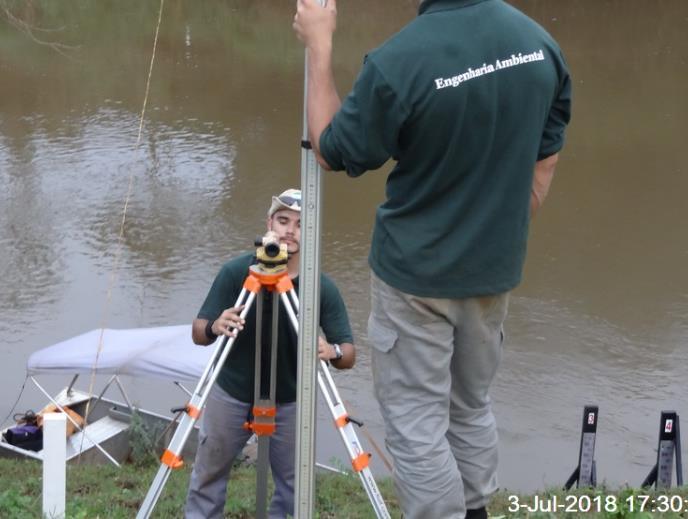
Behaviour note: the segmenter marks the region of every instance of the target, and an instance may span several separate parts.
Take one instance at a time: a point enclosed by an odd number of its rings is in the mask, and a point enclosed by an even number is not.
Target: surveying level
[[[269,440],[275,429],[275,398],[278,327],[278,304],[280,299],[298,336],[298,317],[299,302],[287,270],[286,260],[287,254],[286,246],[273,247],[274,243],[266,234],[256,252],[257,264],[251,266],[234,307],[244,306],[239,317],[245,318],[252,304],[256,300],[256,341],[254,406],[252,410],[253,418],[244,426],[253,431],[258,439],[258,449],[256,499],[256,517],[260,519],[267,517],[267,481],[269,461]],[[137,514],[137,519],[146,519],[150,516],[172,470],[183,467],[181,452],[205,404],[211,390],[231,350],[236,338],[224,336],[218,344],[195,389],[169,445],[161,457],[161,465]],[[370,454],[364,452],[351,424],[356,421],[348,417],[326,363],[320,360],[317,374],[318,382],[351,460],[354,469],[360,477],[377,517],[386,519],[390,516],[368,465]],[[268,291],[280,295],[272,298],[272,327],[270,351],[270,376],[269,389],[261,388],[262,306]]]
[[[566,482],[564,486],[564,490],[568,490],[576,483],[577,488],[586,487],[595,487],[597,482],[596,463],[594,456],[596,435],[598,416],[598,406],[585,406],[584,408],[578,465]]]
[[[288,253],[286,244],[280,244],[279,239],[273,231],[270,231],[261,237],[257,237],[255,241],[257,262],[262,266],[264,271],[271,272],[276,272],[281,271],[279,265],[286,265],[288,261]]]
[[[641,485],[643,488],[654,484],[656,489],[666,489],[672,487],[672,467],[675,457],[676,477],[677,486],[683,486],[683,480],[680,438],[679,415],[674,411],[661,411],[660,426],[657,453],[657,459],[656,463]]]

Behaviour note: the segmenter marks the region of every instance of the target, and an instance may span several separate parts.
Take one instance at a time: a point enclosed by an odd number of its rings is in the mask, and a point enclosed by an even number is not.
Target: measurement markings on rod
[[[297,396],[299,411],[297,418],[297,442],[296,451],[297,471],[295,485],[295,516],[301,519],[307,519],[312,516],[314,500],[314,479],[313,468],[315,461],[314,449],[315,433],[315,383],[318,325],[319,319],[320,265],[320,205],[321,196],[320,169],[313,150],[306,146],[302,148],[302,170],[301,178],[302,200],[302,221],[299,302],[299,334],[298,353],[299,359]],[[308,138],[306,111],[307,92],[304,87],[304,128],[303,141],[306,142]]]

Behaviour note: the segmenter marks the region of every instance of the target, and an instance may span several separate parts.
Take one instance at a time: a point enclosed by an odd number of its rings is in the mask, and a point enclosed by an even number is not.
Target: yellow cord
[[[103,341],[104,333],[109,315],[109,310],[111,302],[113,289],[118,272],[125,229],[126,216],[129,202],[133,191],[134,169],[132,168],[129,175],[128,186],[123,208],[122,215],[113,268],[111,274],[108,287],[105,306],[102,319],[97,352],[92,370],[88,393],[90,397],[93,390],[99,357],[103,346]],[[164,0],[160,0],[160,5],[148,75],[143,103],[141,113],[137,139],[134,150],[136,150],[140,144],[151,81],[156,52],[157,45],[163,10]],[[90,398],[86,406],[84,421],[84,427],[86,426],[90,410]],[[82,436],[82,444],[79,450],[81,455],[83,443],[83,434]]]

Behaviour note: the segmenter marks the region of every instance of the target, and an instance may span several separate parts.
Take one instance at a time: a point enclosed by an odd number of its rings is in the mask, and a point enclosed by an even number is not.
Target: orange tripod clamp
[[[184,463],[182,457],[176,454],[170,450],[166,449],[163,454],[161,458],[161,462],[166,465],[173,469],[179,469],[183,467]]]
[[[254,420],[245,422],[243,426],[244,428],[252,431],[258,436],[270,436],[275,433],[276,428],[275,421],[276,411],[276,407],[265,407],[253,406],[253,412]]]

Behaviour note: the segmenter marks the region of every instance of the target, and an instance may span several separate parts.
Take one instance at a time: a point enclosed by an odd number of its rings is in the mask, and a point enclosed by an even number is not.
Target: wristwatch
[[[339,344],[334,343],[332,345],[335,351],[335,358],[332,360],[338,360],[342,358],[343,356],[343,354],[341,348]]]

